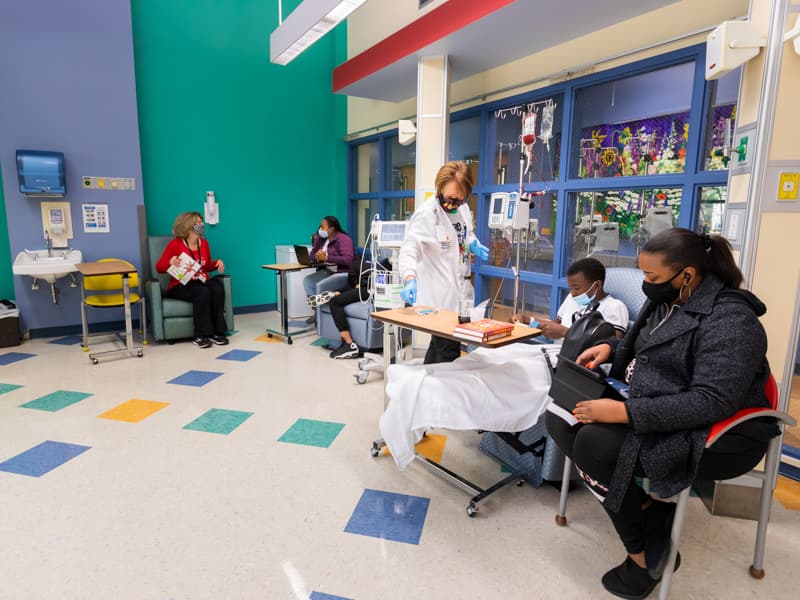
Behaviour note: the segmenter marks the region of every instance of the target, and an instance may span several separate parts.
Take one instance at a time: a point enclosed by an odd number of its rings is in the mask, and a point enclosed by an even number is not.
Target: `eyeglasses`
[[[466,199],[447,196],[440,196],[440,200],[441,202],[452,206],[456,205],[460,205],[464,203]]]

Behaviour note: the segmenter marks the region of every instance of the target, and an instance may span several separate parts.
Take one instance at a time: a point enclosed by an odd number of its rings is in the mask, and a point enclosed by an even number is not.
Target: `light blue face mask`
[[[328,237],[328,231],[324,229],[320,228],[318,231],[318,235],[323,239],[327,239]]]
[[[586,306],[593,302],[595,298],[595,295],[589,296],[588,293],[591,289],[595,287],[596,282],[594,282],[587,291],[573,298],[576,303],[581,306]]]

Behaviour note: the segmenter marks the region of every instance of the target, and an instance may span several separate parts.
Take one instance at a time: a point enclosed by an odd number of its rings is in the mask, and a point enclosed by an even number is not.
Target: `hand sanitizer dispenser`
[[[42,202],[41,207],[43,230],[43,236],[53,248],[67,248],[69,244],[68,240],[73,238],[70,210],[70,206],[68,202]]]

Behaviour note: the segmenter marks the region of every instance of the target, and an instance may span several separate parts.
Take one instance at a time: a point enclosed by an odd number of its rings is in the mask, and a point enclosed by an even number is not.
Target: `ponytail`
[[[693,266],[703,275],[710,273],[715,275],[727,286],[731,288],[739,288],[743,281],[743,276],[734,260],[730,243],[724,238],[718,235],[698,234],[690,230],[681,228],[671,228],[660,233],[649,240],[642,249],[643,252],[661,255],[663,262],[677,269]]]

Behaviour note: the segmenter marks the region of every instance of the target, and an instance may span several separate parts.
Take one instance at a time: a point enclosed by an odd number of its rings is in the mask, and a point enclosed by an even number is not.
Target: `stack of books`
[[[511,323],[487,319],[482,319],[477,321],[460,324],[454,329],[453,335],[458,338],[463,340],[482,343],[510,336],[515,326]]]

